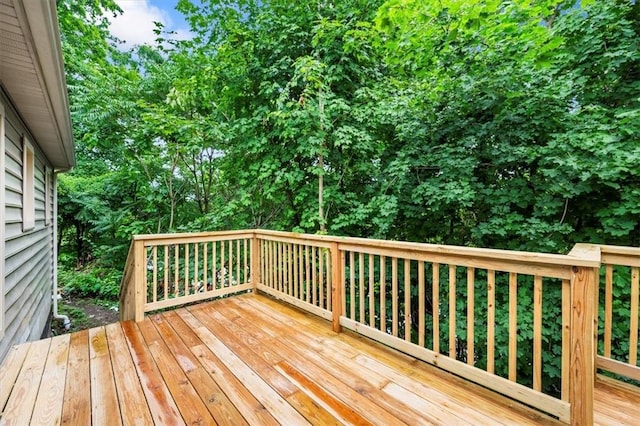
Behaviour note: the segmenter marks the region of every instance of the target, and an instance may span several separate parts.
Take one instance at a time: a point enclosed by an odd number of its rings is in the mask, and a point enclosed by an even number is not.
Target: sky
[[[158,21],[164,24],[165,30],[177,32],[176,38],[183,39],[190,38],[191,34],[182,14],[175,10],[175,6],[179,0],[116,0],[116,2],[124,12],[116,18],[110,17],[112,34],[125,42],[124,47],[127,49],[139,44],[147,43],[152,44],[156,37],[153,31],[155,27],[153,21]]]

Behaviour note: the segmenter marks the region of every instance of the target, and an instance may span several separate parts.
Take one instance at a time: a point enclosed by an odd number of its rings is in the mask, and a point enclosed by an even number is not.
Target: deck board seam
[[[251,368],[261,377],[297,411],[309,421],[317,419],[324,414],[322,406],[318,405],[316,412],[312,412],[297,401],[296,394],[307,394],[298,386],[289,380],[267,359],[261,353],[254,350],[254,347],[263,341],[248,335],[243,329],[237,327],[224,313],[231,312],[228,305],[224,304],[225,311],[222,313],[217,310],[208,310],[202,309],[196,310],[202,315],[209,319],[207,328],[225,343],[229,349],[233,351],[239,357],[243,359],[248,358],[258,359],[258,361],[245,361],[250,368]],[[273,373],[286,380],[288,385],[294,387],[293,391],[288,391],[289,395],[285,395],[285,390],[281,389],[282,384],[278,385],[277,380],[272,383],[268,373]],[[256,345],[244,342],[247,339],[255,341]],[[226,339],[223,335],[227,335]]]
[[[287,339],[275,339],[270,343],[276,347],[279,347],[290,351],[293,359],[289,359],[288,362],[297,365],[299,372],[301,368],[305,369],[305,362],[308,363],[313,364],[313,368],[318,369],[328,375],[332,376],[334,380],[340,383],[340,387],[344,389],[344,392],[349,393],[353,391],[361,396],[359,397],[365,396],[361,402],[366,405],[369,401],[368,395],[366,393],[366,386],[362,382],[363,388],[361,389],[353,389],[348,384],[344,382],[344,378],[338,377],[319,363],[309,359],[305,359],[306,353],[299,352],[297,347],[287,344]],[[385,408],[380,406],[376,403],[372,402],[380,410],[386,413],[391,419],[392,417],[395,424],[406,423]],[[339,399],[348,405],[349,403],[344,394],[339,395],[333,394]],[[359,412],[366,417],[371,415],[371,413],[365,412]],[[251,312],[245,307],[241,308],[247,313]],[[326,391],[333,393],[327,389],[325,388]],[[297,362],[293,360],[297,358]],[[306,365],[307,369],[310,365]],[[245,325],[250,327],[250,324]],[[232,303],[230,300],[228,303]]]

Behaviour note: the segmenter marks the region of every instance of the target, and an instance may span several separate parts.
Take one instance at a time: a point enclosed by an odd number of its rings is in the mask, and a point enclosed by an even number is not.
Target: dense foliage
[[[565,252],[576,242],[640,245],[640,2],[624,0],[587,1],[371,0],[311,1],[269,0],[178,2],[195,35],[192,40],[178,41],[158,27],[158,44],[123,53],[109,33],[105,16],[120,12],[112,0],[70,0],[58,2],[78,155],[78,168],[60,178],[60,244],[65,268],[83,268],[87,287],[107,288],[101,295],[117,294],[118,279],[132,234],[195,230],[265,228],[535,251]],[[547,309],[544,321],[557,319],[557,309]],[[546,377],[554,378],[553,360],[548,360]],[[549,345],[557,344],[557,336],[544,336]]]

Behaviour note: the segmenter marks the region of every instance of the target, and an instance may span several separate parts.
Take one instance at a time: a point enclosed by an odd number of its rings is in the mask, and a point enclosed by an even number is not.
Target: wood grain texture
[[[595,310],[593,295],[598,271],[594,268],[574,267],[572,272],[571,287],[571,351],[569,389],[570,415],[571,424],[588,425],[593,424],[594,385],[595,363],[595,354],[593,344],[593,321]]]
[[[89,348],[90,366],[91,386],[92,420],[93,425],[109,424],[118,425],[122,424],[118,399],[116,392],[109,348],[104,327],[94,328],[89,330]]]
[[[89,339],[88,331],[86,330],[72,334],[70,340],[67,376],[65,387],[62,415],[62,423],[69,425],[87,425],[91,424],[90,372],[89,357]]]
[[[70,335],[66,334],[51,339],[51,344],[47,358],[44,372],[41,381],[41,386],[39,390],[31,421],[31,425],[57,425],[61,423],[64,392],[66,380]]]
[[[144,425],[152,423],[152,418],[146,401],[145,396],[136,371],[121,325],[116,323],[106,326],[105,330],[109,344],[111,360],[119,405],[123,424],[128,425]]]
[[[155,423],[166,424],[185,424],[173,399],[156,365],[152,354],[146,344],[136,324],[132,322],[123,322],[122,326],[130,352],[152,416]]]
[[[208,424],[212,423],[212,417],[207,408],[199,397],[197,393],[164,340],[166,336],[161,336],[153,324],[156,317],[139,324],[139,328],[153,357],[159,371],[183,419],[186,424]]]
[[[0,423],[15,424],[58,423],[75,424],[106,423],[139,424],[229,424],[238,425],[315,424],[388,424],[559,425],[558,421],[538,411],[389,347],[347,330],[341,333],[332,332],[331,322],[267,297],[249,294],[150,316],[139,323],[125,322],[17,347],[0,369],[8,389],[8,404],[0,418]],[[595,380],[593,422],[604,425],[635,425],[640,417],[640,389],[608,378],[590,376]],[[411,346],[433,355],[441,367],[456,369],[461,376],[478,370],[462,362],[435,353],[381,331],[377,326],[369,329],[394,341],[385,342],[412,353]],[[487,380],[501,381],[498,388],[508,392],[507,386],[520,386],[481,371]],[[568,281],[563,288],[575,302],[578,296]],[[533,403],[541,395],[517,395]],[[567,309],[572,317],[579,315],[573,302]],[[342,316],[342,323],[353,327],[356,322]],[[576,366],[572,364],[572,380]]]
[[[31,343],[26,343],[21,345],[12,347],[0,368],[0,413],[3,412],[7,401],[11,393],[17,377],[21,370]]]
[[[51,340],[42,340],[31,344],[24,363],[14,383],[13,388],[3,412],[2,421],[3,425],[28,425],[31,419],[42,378],[49,349],[51,344]]]

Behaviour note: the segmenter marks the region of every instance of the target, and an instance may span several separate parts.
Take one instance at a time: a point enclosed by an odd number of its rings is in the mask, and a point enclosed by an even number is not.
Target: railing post
[[[593,420],[595,373],[594,318],[596,314],[595,299],[595,290],[598,277],[598,269],[593,267],[573,266],[571,277],[571,319],[570,346],[571,350],[570,363],[569,394],[571,425],[593,425]]]
[[[257,284],[262,281],[261,274],[261,258],[260,241],[258,237],[257,233],[254,233],[252,238],[251,261],[251,281],[253,289],[253,293],[257,293]]]
[[[144,240],[134,240],[134,269],[133,278],[134,288],[133,292],[134,300],[134,304],[133,308],[134,312],[134,320],[137,322],[144,320],[144,307],[147,289],[146,288],[146,256],[144,244]]]
[[[333,331],[337,332],[341,332],[340,318],[343,313],[342,310],[343,302],[342,304],[344,281],[344,269],[345,253],[339,249],[338,243],[331,243],[332,275],[332,319]]]

